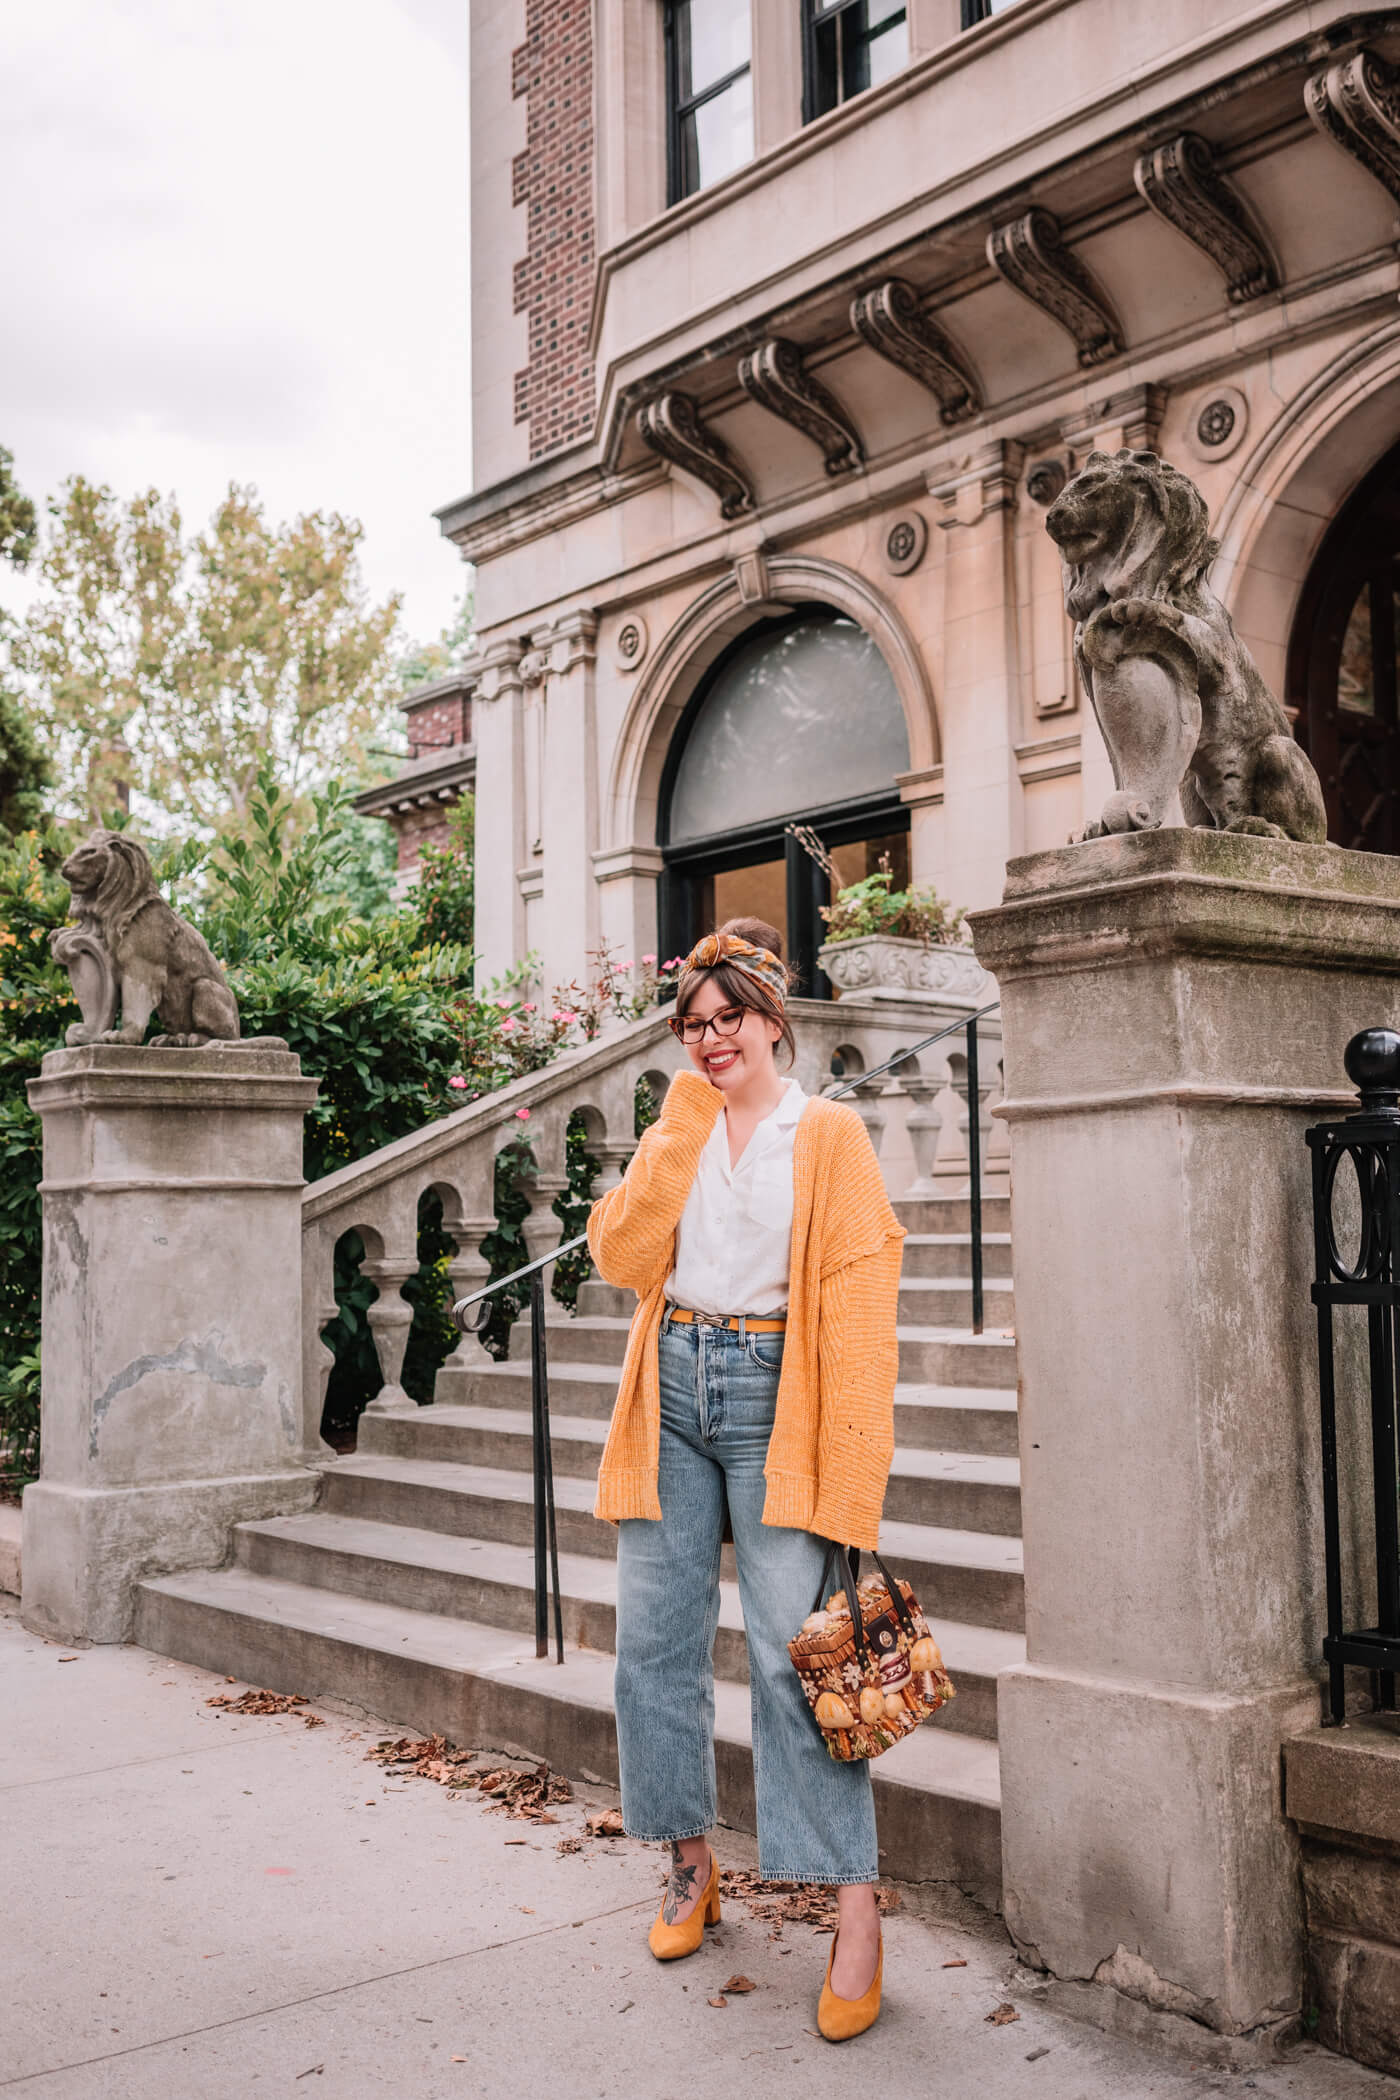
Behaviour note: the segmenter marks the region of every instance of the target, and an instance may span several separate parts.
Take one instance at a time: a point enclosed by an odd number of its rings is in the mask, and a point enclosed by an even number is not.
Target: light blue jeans
[[[624,1823],[629,1836],[675,1842],[708,1832],[716,1818],[713,1662],[726,1501],[731,1522],[750,1667],[753,1752],[761,1874],[768,1880],[857,1885],[878,1878],[875,1814],[868,1764],[831,1760],[809,1708],[785,1645],[812,1608],[828,1543],[809,1532],[763,1525],[764,1467],[774,1416],[784,1337],[674,1322],[665,1317],[659,1338],[661,1520],[624,1520],[619,1527],[615,1697]]]

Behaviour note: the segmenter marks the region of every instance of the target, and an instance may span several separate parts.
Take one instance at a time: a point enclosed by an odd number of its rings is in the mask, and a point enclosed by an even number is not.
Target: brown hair
[[[703,980],[712,979],[729,1005],[746,1007],[781,1025],[779,1041],[787,1047],[789,1067],[796,1059],[796,1044],[791,1024],[785,1012],[773,1001],[754,977],[727,961],[708,968],[699,967],[683,972],[677,990],[676,1015],[684,1015]],[[728,919],[716,932],[733,935],[767,951],[782,961],[782,937],[775,928],[757,917],[745,916]],[[784,963],[784,974],[789,988],[795,980],[796,973]],[[778,1044],[774,1044],[775,1063]]]

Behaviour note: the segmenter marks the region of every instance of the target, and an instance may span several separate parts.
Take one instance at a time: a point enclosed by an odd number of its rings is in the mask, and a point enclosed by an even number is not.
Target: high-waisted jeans
[[[624,1520],[619,1527],[615,1698],[625,1828],[634,1838],[677,1841],[709,1831],[716,1818],[713,1651],[719,1613],[721,1550],[726,1504],[731,1522],[750,1668],[753,1754],[761,1873],[769,1880],[851,1885],[877,1879],[875,1810],[867,1763],[831,1760],[805,1698],[785,1645],[812,1609],[828,1543],[809,1532],[763,1525],[764,1465],[773,1424],[784,1337],[672,1321],[665,1317],[659,1339],[661,1409],[659,1479],[662,1520]]]

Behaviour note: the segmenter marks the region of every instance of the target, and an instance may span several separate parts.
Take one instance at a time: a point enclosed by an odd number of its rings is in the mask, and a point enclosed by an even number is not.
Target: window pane
[[[902,18],[871,37],[867,47],[867,85],[877,85],[905,68],[908,62],[908,22]]]
[[[1354,604],[1344,636],[1339,669],[1337,698],[1339,707],[1370,715],[1376,712],[1369,585],[1363,587]]]
[[[723,178],[753,158],[753,138],[751,77],[746,74],[684,118],[681,125],[682,194],[688,195]]]
[[[674,13],[679,99],[683,105],[709,85],[750,62],[750,21],[749,0],[681,0]]]
[[[700,885],[701,924],[695,938],[736,916],[758,916],[780,932],[787,953],[786,860],[781,857],[707,877]]]
[[[760,634],[727,661],[696,716],[679,763],[671,804],[670,838],[674,842],[698,839],[742,825],[834,803],[892,786],[894,775],[909,768],[908,737],[902,709],[888,670],[874,642],[855,622],[842,618],[806,619],[775,633]]]
[[[891,865],[892,889],[898,891],[908,888],[910,876],[910,833],[903,831],[830,848],[831,856],[839,871],[839,887],[846,887],[862,881],[878,871],[882,856],[888,856]]]

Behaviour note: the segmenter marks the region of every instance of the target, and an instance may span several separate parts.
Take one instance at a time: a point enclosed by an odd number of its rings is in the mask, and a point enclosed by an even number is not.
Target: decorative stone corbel
[[[827,474],[833,477],[859,468],[863,463],[863,449],[857,432],[839,403],[821,383],[806,371],[801,350],[784,338],[769,338],[739,360],[738,377],[746,392],[766,410],[806,435],[822,452]]]
[[[1304,96],[1307,115],[1317,129],[1357,161],[1400,203],[1400,72],[1365,47],[1350,58],[1336,62],[1313,75],[1306,84]]]
[[[950,426],[978,414],[981,404],[979,385],[946,336],[923,312],[914,289],[902,279],[893,278],[853,299],[850,311],[851,325],[878,355],[906,371],[940,401],[940,421]]]
[[[1014,440],[996,440],[978,449],[957,471],[929,474],[926,485],[937,506],[936,521],[941,529],[975,525],[989,512],[1015,509],[1024,447]]]
[[[643,443],[656,455],[692,474],[719,496],[721,516],[727,520],[754,508],[753,493],[723,441],[704,425],[693,398],[675,389],[646,403],[636,412],[636,428]]]
[[[1168,397],[1166,389],[1152,382],[1146,382],[1102,398],[1083,411],[1060,420],[1060,437],[1080,461],[1091,449],[1155,451]]]
[[[1263,237],[1242,198],[1216,166],[1210,145],[1200,135],[1187,131],[1137,158],[1133,181],[1148,207],[1206,254],[1224,273],[1230,303],[1241,303],[1273,290],[1278,282],[1277,272]]]
[[[484,650],[479,661],[480,668],[472,692],[474,700],[492,702],[519,692],[524,682],[521,673],[522,659],[525,653],[524,645],[518,639],[506,638],[492,644]]]
[[[1074,341],[1080,366],[1093,367],[1121,353],[1124,347],[1122,329],[1107,298],[1083,264],[1063,245],[1059,223],[1050,212],[1038,207],[989,233],[986,246],[988,261],[1002,278],[1066,330]]]
[[[548,648],[548,668],[555,676],[565,676],[579,666],[593,662],[596,658],[596,639],[599,621],[598,616],[591,608],[577,607],[563,614],[553,623]]]

